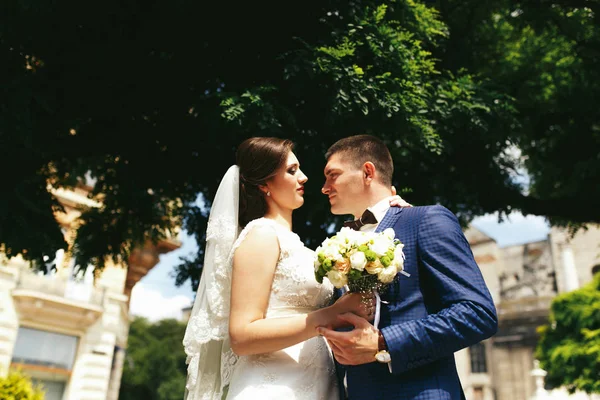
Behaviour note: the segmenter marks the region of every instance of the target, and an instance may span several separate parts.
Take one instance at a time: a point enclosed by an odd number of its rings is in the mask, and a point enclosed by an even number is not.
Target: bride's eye
[[[289,174],[294,175],[297,171],[297,169],[293,168],[291,169],[289,169],[288,172]]]

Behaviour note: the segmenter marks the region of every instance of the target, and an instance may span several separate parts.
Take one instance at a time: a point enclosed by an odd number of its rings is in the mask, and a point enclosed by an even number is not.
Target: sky
[[[195,253],[197,246],[193,237],[182,234],[181,238],[182,244],[181,248],[168,254],[161,255],[159,263],[143,278],[134,287],[131,300],[131,314],[139,316],[144,316],[153,322],[165,318],[181,318],[181,309],[192,304],[194,295],[189,282],[178,288],[174,283],[174,278],[170,276],[173,267],[179,263],[179,257]],[[496,213],[478,217],[472,221],[472,225],[495,240],[502,247],[546,239],[550,228],[545,218],[536,216],[524,216],[519,213],[513,213],[500,224]]]

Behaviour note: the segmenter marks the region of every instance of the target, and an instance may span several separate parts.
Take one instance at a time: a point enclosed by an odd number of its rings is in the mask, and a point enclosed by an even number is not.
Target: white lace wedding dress
[[[273,353],[239,357],[233,368],[226,399],[245,400],[254,400],[283,399],[287,400],[304,399],[316,400],[323,399],[338,399],[338,389],[332,355],[323,337],[317,336],[309,340]],[[314,276],[314,252],[306,247],[297,235],[270,219],[260,218],[249,223],[240,234],[233,247],[234,251],[254,227],[271,227],[276,232],[280,247],[280,255],[274,276],[266,318],[277,318],[307,313],[329,304],[333,291],[333,286],[325,279],[322,285],[317,283]]]

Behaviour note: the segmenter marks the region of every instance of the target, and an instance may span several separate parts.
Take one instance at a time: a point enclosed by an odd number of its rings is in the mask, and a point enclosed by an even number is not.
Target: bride
[[[185,400],[258,399],[337,399],[340,395],[332,356],[323,337],[317,335],[317,326],[341,327],[338,314],[352,312],[372,321],[371,314],[358,294],[346,294],[330,306],[334,287],[325,279],[321,285],[314,278],[313,253],[292,230],[292,212],[303,204],[304,184],[307,180],[294,153],[292,141],[275,138],[255,137],[246,140],[238,147],[236,165],[230,167],[220,183],[209,215],[203,273],[183,343],[187,355],[188,371]]]

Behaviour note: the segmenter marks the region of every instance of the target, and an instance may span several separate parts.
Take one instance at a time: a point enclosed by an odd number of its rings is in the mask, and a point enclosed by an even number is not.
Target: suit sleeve
[[[421,265],[420,276],[439,298],[440,310],[422,319],[408,321],[381,329],[391,356],[393,374],[398,374],[448,356],[459,350],[477,343],[494,335],[497,330],[497,318],[495,306],[466,239],[454,214],[442,206],[428,207],[419,226],[417,245]]]

